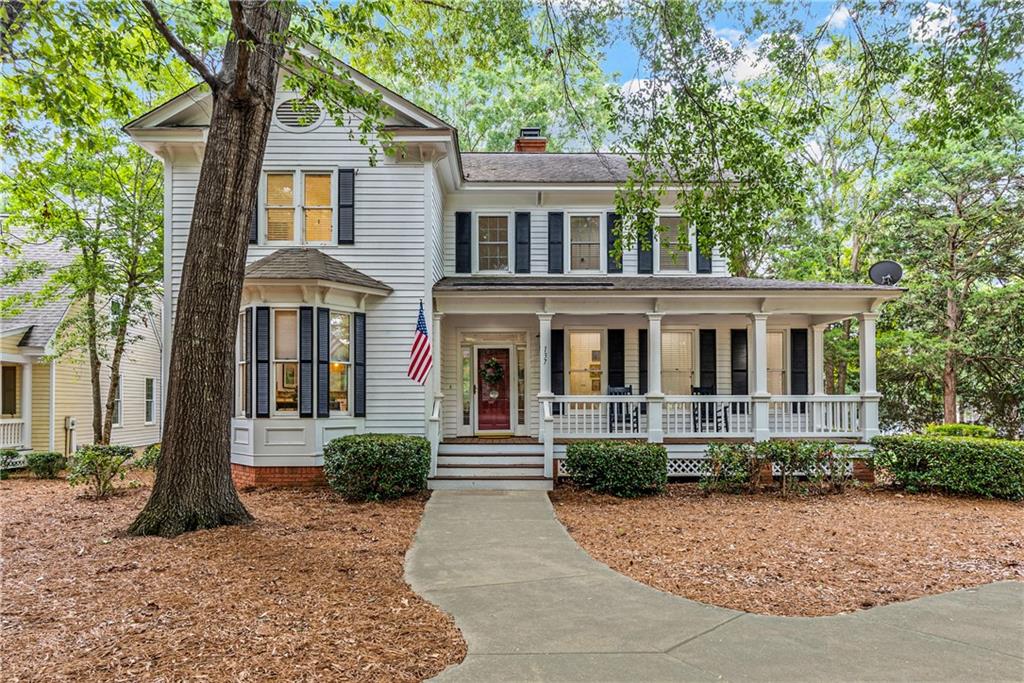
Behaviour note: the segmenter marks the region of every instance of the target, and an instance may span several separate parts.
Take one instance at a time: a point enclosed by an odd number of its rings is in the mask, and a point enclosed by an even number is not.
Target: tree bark
[[[86,299],[86,332],[89,357],[90,381],[91,388],[93,440],[97,443],[104,444],[103,437],[103,418],[100,377],[101,373],[101,362],[98,347],[98,329],[96,305],[96,290],[95,277],[93,276]],[[94,263],[89,266],[92,272],[96,272]],[[95,254],[91,257],[95,260]],[[86,255],[87,259],[91,258]]]
[[[270,124],[283,45],[269,37],[284,35],[290,22],[291,7],[287,2],[243,6],[247,28],[257,45],[247,59],[239,61],[239,51],[251,49],[232,37],[227,44],[218,86],[213,86],[213,108],[188,240],[174,323],[169,374],[164,439],[154,487],[147,504],[129,528],[129,534],[172,536],[194,530],[247,522],[253,519],[240,501],[231,478],[229,432],[232,404],[233,357],[250,224]],[[246,73],[235,71],[243,63]],[[242,78],[245,87],[234,86]]]

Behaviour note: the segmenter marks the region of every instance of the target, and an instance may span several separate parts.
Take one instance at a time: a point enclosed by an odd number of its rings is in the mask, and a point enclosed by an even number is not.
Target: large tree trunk
[[[230,474],[229,425],[232,409],[233,356],[251,217],[256,200],[259,176],[271,120],[276,84],[283,47],[266,37],[285,33],[292,11],[288,3],[271,3],[245,7],[245,19],[259,47],[246,55],[248,48],[233,39],[227,45],[219,86],[213,93],[213,109],[189,235],[173,330],[163,446],[153,490],[147,504],[128,530],[130,534],[172,536],[193,530],[246,522],[253,519],[240,501]]]

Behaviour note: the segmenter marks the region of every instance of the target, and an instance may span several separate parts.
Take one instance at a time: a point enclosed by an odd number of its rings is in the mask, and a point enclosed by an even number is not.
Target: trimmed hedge
[[[597,492],[609,494],[624,498],[631,498],[663,492],[667,484],[668,458],[666,449],[663,445],[636,441],[607,440],[603,441],[582,441],[570,443],[567,448],[565,466],[574,483]]]
[[[56,478],[61,470],[65,468],[66,464],[66,459],[63,454],[56,452],[41,452],[31,452],[26,455],[26,465],[33,475],[42,479],[52,479]]]
[[[952,424],[932,424],[926,425],[923,431],[924,435],[929,436],[964,437],[985,438],[996,438],[997,434],[994,428],[988,426],[975,424],[965,424],[956,423]]]
[[[769,465],[778,469],[780,489],[783,495],[814,490],[841,492],[851,479],[847,469],[848,462],[856,456],[853,449],[828,441],[794,440],[770,440],[757,443],[713,444],[709,447],[707,468],[700,481],[701,488],[706,491],[739,492],[756,492],[762,484],[762,474]],[[774,481],[770,477],[767,483]]]
[[[1024,499],[1024,442],[985,438],[906,435],[876,436],[872,441],[875,451],[872,461],[873,467],[886,470],[892,478],[894,484],[911,491],[924,490],[935,490],[1017,500]]]
[[[423,491],[426,487],[430,466],[430,444],[425,438],[394,434],[360,434],[338,438],[331,441],[324,447],[324,472],[329,485],[349,501],[378,501],[394,499]]]

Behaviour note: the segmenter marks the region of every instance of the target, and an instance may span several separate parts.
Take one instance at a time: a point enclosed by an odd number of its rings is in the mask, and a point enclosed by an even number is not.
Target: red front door
[[[510,357],[508,349],[501,348],[497,349],[478,349],[477,354],[477,429],[481,431],[507,431],[511,430],[510,415]]]

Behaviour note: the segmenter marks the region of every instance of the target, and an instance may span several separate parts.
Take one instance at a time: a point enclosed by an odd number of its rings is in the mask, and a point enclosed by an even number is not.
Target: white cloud
[[[909,37],[916,42],[926,42],[933,39],[958,23],[957,18],[949,6],[936,2],[927,2],[924,11],[912,19],[909,26]]]
[[[836,30],[841,30],[845,28],[849,22],[851,15],[849,8],[845,5],[840,5],[830,16],[828,24],[829,28]]]

